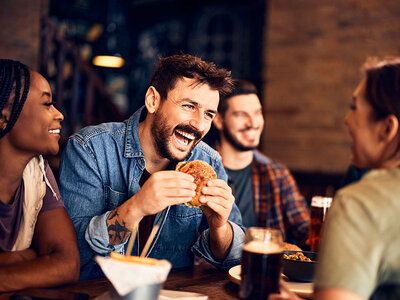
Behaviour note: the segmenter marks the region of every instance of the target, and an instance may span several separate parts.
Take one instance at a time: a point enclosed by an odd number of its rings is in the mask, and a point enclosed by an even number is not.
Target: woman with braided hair
[[[55,178],[47,162],[41,155],[56,154],[59,150],[58,144],[63,116],[53,105],[50,87],[46,79],[20,62],[10,60],[0,59],[0,292],[16,290],[32,287],[44,287],[58,285],[77,280],[79,273],[79,255],[74,228],[60,196]]]

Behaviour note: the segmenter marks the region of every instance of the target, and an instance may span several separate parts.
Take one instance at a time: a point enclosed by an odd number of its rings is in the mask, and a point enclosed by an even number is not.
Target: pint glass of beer
[[[241,299],[267,299],[270,293],[279,293],[279,286],[281,267],[281,260],[283,249],[283,239],[280,230],[265,228],[251,227],[246,230],[241,263],[241,276],[240,295]]]
[[[322,230],[322,225],[332,201],[331,197],[314,196],[312,199],[310,215],[311,215],[309,235],[310,247],[311,251],[318,252]]]

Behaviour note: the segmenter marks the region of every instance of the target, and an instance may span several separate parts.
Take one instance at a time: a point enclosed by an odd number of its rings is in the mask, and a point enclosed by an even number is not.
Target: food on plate
[[[139,263],[143,264],[154,265],[158,263],[158,260],[153,258],[144,257],[134,256],[125,256],[117,252],[114,252],[114,251],[110,253],[110,258],[121,261],[135,263]]]
[[[198,207],[202,205],[199,201],[199,198],[203,195],[202,191],[203,187],[207,184],[209,180],[217,179],[216,173],[212,167],[207,163],[203,161],[199,160],[193,160],[195,161],[182,162],[178,163],[176,167],[176,171],[184,172],[194,177],[194,182],[196,185],[196,195],[190,201],[185,204],[190,207]]]
[[[296,260],[301,261],[312,262],[312,260],[304,255],[302,252],[296,252],[295,254],[287,255],[288,254],[283,254],[283,258],[291,260]]]

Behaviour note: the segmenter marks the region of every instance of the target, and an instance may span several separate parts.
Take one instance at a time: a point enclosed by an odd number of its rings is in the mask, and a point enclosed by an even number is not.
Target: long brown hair
[[[381,120],[392,114],[397,117],[400,122],[400,58],[389,58],[382,60],[375,58],[369,58],[363,67],[365,73],[366,83],[366,99],[373,108],[373,113],[372,117],[376,120]]]

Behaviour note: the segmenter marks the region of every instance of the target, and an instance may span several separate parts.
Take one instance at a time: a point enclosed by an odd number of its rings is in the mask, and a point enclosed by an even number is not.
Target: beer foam
[[[283,252],[283,245],[272,242],[268,242],[260,241],[254,240],[256,241],[251,241],[243,246],[243,250],[250,252],[262,254],[272,254],[279,253]]]
[[[316,207],[324,208],[329,207],[330,207],[332,200],[332,198],[331,197],[313,196],[312,199],[311,206]]]

